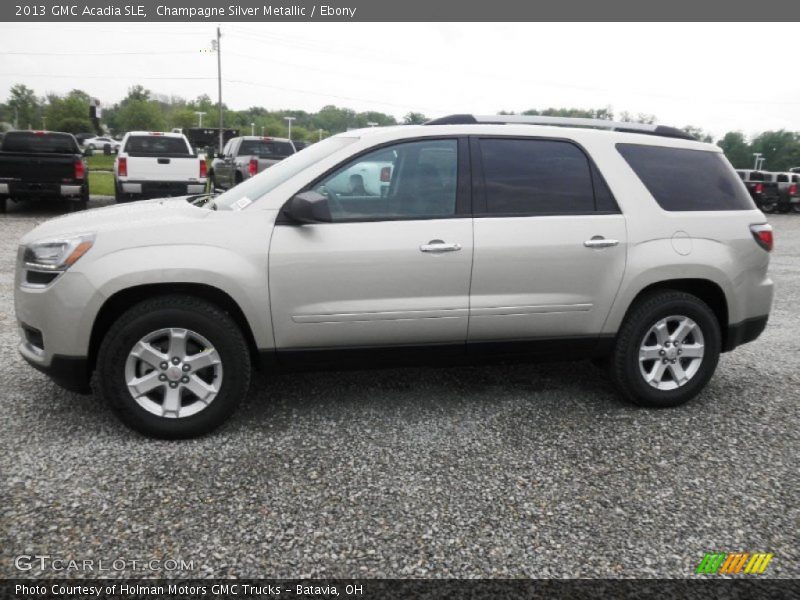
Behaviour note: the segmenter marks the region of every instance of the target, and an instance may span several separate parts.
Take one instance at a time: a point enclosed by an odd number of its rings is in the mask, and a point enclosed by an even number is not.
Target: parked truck
[[[205,156],[195,154],[186,137],[179,133],[137,131],[126,134],[122,141],[121,148],[114,165],[115,187],[115,196],[117,203],[139,199],[179,196],[203,193],[206,187],[207,171]]]
[[[209,176],[212,191],[216,189],[229,189],[297,152],[291,140],[283,138],[254,136],[244,136],[231,139],[225,146],[222,152],[217,155],[212,163]]]
[[[771,173],[755,170],[737,170],[737,173],[745,184],[752,198],[759,209],[766,213],[772,213],[776,211],[779,203],[779,190],[777,182]]]
[[[63,200],[70,211],[86,209],[89,197],[87,167],[82,150],[73,134],[47,131],[10,131],[5,134],[0,142],[0,213],[6,211],[7,200],[16,201],[53,198]]]

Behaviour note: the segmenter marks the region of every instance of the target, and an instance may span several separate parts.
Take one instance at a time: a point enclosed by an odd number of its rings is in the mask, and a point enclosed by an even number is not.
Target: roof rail
[[[424,124],[429,125],[464,124],[521,124],[592,128],[651,135],[691,140],[697,140],[694,136],[680,129],[663,125],[621,122],[599,119],[544,116],[510,115],[490,115],[479,116],[467,114],[454,114],[429,121]]]

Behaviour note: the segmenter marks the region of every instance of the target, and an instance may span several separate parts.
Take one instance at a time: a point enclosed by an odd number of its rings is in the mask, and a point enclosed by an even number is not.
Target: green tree
[[[89,115],[89,106],[90,98],[88,94],[80,90],[73,90],[64,97],[53,94],[48,95],[44,114],[47,120],[47,128],[54,131],[62,131],[72,133],[93,132],[94,128]]]
[[[156,104],[150,101],[135,99],[128,102],[125,106],[121,107],[117,116],[117,126],[120,131],[147,130],[159,131],[164,129],[166,124],[163,113]]]
[[[20,129],[38,128],[41,124],[42,108],[41,102],[37,98],[33,90],[22,84],[17,84],[11,87],[7,104],[9,114],[15,126]]]
[[[800,165],[800,137],[797,133],[781,130],[777,131],[765,131],[754,138],[751,146],[754,153],[761,153],[764,158],[764,169],[771,171],[785,171],[792,167]]]
[[[717,143],[733,166],[738,169],[749,168],[752,166],[754,161],[751,148],[747,142],[743,133],[738,131],[726,133]]]
[[[422,124],[429,120],[423,113],[415,112],[408,112],[403,118],[403,124],[409,125],[414,124]]]
[[[697,139],[697,140],[708,143],[713,143],[713,136],[706,132],[702,129],[698,127],[690,126],[685,126],[683,130]]]

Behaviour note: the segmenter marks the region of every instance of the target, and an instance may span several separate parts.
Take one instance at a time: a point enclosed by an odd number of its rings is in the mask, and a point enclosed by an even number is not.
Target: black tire
[[[229,418],[248,391],[251,372],[249,351],[241,330],[229,315],[214,305],[201,299],[184,295],[169,295],[146,300],[134,306],[121,315],[106,334],[100,347],[97,363],[97,384],[100,394],[126,425],[148,436],[170,439],[188,438],[203,435],[215,429]],[[195,332],[207,339],[218,353],[222,366],[222,382],[216,396],[196,414],[180,418],[170,418],[153,414],[140,405],[129,390],[125,380],[126,363],[134,346],[148,334],[166,328],[183,328]]]
[[[6,198],[4,197],[0,197],[0,214],[5,214],[7,211],[7,206],[8,202]]]
[[[612,378],[624,396],[632,402],[641,406],[655,408],[668,408],[686,403],[698,394],[710,380],[717,366],[721,349],[720,325],[714,313],[705,302],[693,295],[675,290],[663,290],[646,295],[632,306],[619,331],[609,369]],[[696,373],[683,385],[671,390],[658,389],[647,383],[640,369],[639,350],[649,330],[660,320],[673,315],[680,315],[692,319],[704,337],[704,354]]]
[[[760,210],[765,213],[770,214],[775,213],[777,206],[777,202],[766,202],[761,204]]]
[[[235,176],[235,181],[234,185],[238,185],[242,183],[243,181],[243,177],[241,173],[237,171],[236,175]]]
[[[791,205],[789,204],[779,204],[776,209],[777,213],[782,214],[786,214],[790,212],[791,210]]]
[[[800,213],[800,203],[794,203],[792,206],[792,210],[796,213]]]

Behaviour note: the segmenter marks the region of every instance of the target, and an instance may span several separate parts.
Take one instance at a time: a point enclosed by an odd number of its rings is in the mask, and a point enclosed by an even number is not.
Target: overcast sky
[[[315,111],[327,104],[391,113],[399,118],[411,110],[434,116],[460,112],[490,114],[503,110],[555,107],[597,108],[611,106],[615,112],[655,114],[661,124],[699,126],[717,136],[734,129],[750,134],[768,129],[800,130],[800,79],[794,74],[798,39],[797,24],[598,24],[252,23],[223,23],[223,101],[234,110],[257,106]],[[108,105],[120,100],[132,84],[140,83],[155,93],[193,98],[204,93],[217,100],[216,55],[208,52],[216,24],[75,24],[0,23],[0,98],[6,101],[11,84],[23,82],[41,95],[81,88]]]

